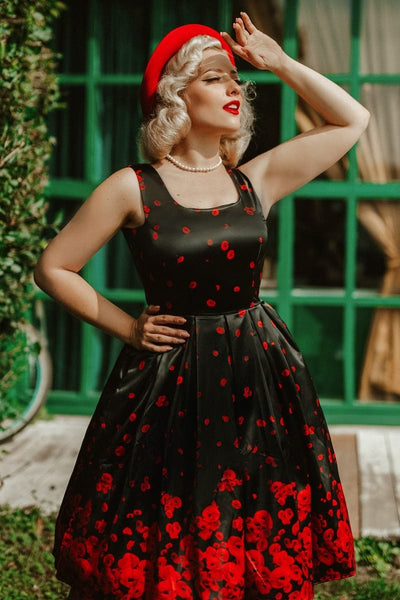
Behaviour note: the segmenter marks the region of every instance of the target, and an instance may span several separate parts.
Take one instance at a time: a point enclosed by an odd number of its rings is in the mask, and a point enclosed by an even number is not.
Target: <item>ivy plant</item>
[[[27,353],[27,340],[22,326],[33,297],[32,271],[45,242],[43,232],[46,225],[46,201],[44,193],[48,175],[48,163],[54,141],[49,134],[47,126],[48,113],[58,106],[58,91],[56,71],[56,57],[50,45],[52,34],[52,25],[65,7],[59,0],[2,0],[0,20],[0,382],[0,423],[10,391],[17,381],[24,366],[21,356]]]

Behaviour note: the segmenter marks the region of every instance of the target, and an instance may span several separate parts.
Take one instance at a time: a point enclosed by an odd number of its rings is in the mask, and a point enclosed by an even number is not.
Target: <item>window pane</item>
[[[356,345],[357,393],[360,402],[381,401],[400,403],[400,356],[398,342],[400,335],[400,309],[396,308],[360,308],[357,313]]]
[[[279,144],[280,140],[280,117],[281,89],[281,85],[265,84],[259,83],[255,86],[256,94],[253,104],[255,116],[255,124],[253,136],[241,162],[246,162],[257,155],[270,149]]]
[[[56,136],[57,142],[52,154],[51,167],[51,176],[54,177],[64,178],[68,177],[82,179],[84,171],[84,131],[85,91],[83,87],[79,86],[66,86],[61,88],[61,101],[65,106],[52,113],[49,120],[51,134]]]
[[[344,393],[343,380],[343,344],[342,340],[343,322],[343,310],[339,307],[296,306],[294,312],[294,323],[293,328],[294,334],[309,368],[319,397],[332,398],[343,398]]]
[[[138,108],[138,89],[134,86],[118,86],[116,87],[106,87],[101,90],[101,108],[99,112],[100,138],[102,146],[102,170],[103,176],[107,176],[112,172],[128,165],[136,160],[137,154],[136,145],[137,135],[141,118],[141,114]]]
[[[126,73],[131,74],[143,71],[147,57],[147,50],[149,46],[150,33],[149,4],[145,2],[132,2],[132,0],[115,0],[111,3],[107,0],[101,0],[96,10],[99,22],[98,37],[100,52],[100,70],[104,73]]]
[[[177,26],[192,23],[200,23],[218,29],[219,1],[211,2],[198,1],[194,2],[182,2],[182,0],[168,0],[168,2],[157,3],[164,8],[162,13],[152,17],[157,19],[160,25],[161,37]]]
[[[61,12],[61,17],[54,22],[54,46],[56,51],[61,53],[59,61],[59,72],[71,74],[76,73],[84,73],[86,70],[86,60],[88,11],[88,3],[77,0],[68,0],[66,4],[66,10]]]
[[[298,21],[299,29],[299,57],[303,59],[306,64],[320,72],[327,73],[345,73],[349,71],[350,58],[350,42],[351,2],[344,0],[300,0]]]
[[[346,209],[344,200],[334,199],[322,200],[318,199],[298,198],[295,204],[295,235],[294,258],[294,283],[296,287],[312,286],[317,287],[344,287],[345,236],[345,227]]]
[[[390,208],[395,205],[377,201],[360,201],[358,205],[357,248],[357,270],[356,287],[360,289],[370,289],[378,292],[382,287],[383,277],[386,269],[385,264],[385,253],[383,248],[380,244],[379,238],[384,241],[388,240],[390,233],[390,228],[389,223],[385,223],[385,210],[390,215]],[[386,233],[384,230],[385,226],[389,227]],[[383,238],[379,237],[383,234]]]
[[[360,48],[361,52],[361,73],[399,73],[400,67],[399,61],[400,55],[399,16],[400,18],[399,4],[398,0],[363,0],[362,5],[361,44]]]
[[[261,285],[261,294],[268,299],[268,291],[277,287],[277,267],[278,245],[278,217],[279,213],[277,203],[271,209],[267,219],[268,237],[266,256],[264,261],[263,274]]]
[[[45,306],[46,310],[46,327],[48,336],[49,350],[52,359],[53,369],[53,382],[52,389],[58,389],[74,391],[78,391],[80,382],[81,356],[81,330],[79,321],[75,318],[68,314],[64,308],[53,302],[46,302]]]
[[[400,137],[398,133],[400,128],[400,118],[399,114],[400,100],[400,85],[364,84],[362,88],[361,102],[371,111],[371,120],[366,132],[362,135],[357,148],[360,173],[363,180],[381,183],[400,179]]]

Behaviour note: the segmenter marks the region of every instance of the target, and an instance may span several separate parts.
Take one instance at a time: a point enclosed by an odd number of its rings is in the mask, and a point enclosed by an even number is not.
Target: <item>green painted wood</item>
[[[293,269],[294,259],[293,255],[294,241],[294,205],[293,196],[288,196],[280,201],[278,208],[278,227],[279,231],[278,246],[278,263],[277,267],[278,281],[278,309],[290,329],[292,327],[293,319],[292,304],[290,300],[290,292],[293,285]],[[297,98],[295,93],[288,85],[282,84],[281,117],[281,143],[296,135],[295,113]],[[297,22],[298,8],[298,0],[291,0],[286,6],[284,17],[284,37],[283,48],[289,56],[296,58],[298,50]]]
[[[357,201],[361,199],[400,200],[400,181],[381,184],[358,181],[356,152],[352,150],[349,154],[349,168],[346,181],[314,180],[280,202],[278,228],[278,290],[261,290],[261,297],[276,306],[288,325],[292,327],[294,311],[313,306],[343,312],[343,342],[344,398],[321,398],[330,423],[400,424],[400,404],[375,403],[361,404],[356,399],[356,370],[355,359],[357,310],[383,306],[400,308],[400,296],[381,297],[375,290],[356,289]],[[142,76],[141,72],[113,73],[101,73],[99,61],[101,6],[94,0],[89,1],[89,31],[87,41],[86,63],[79,74],[60,74],[61,87],[84,86],[85,92],[84,174],[81,180],[70,178],[52,179],[46,190],[48,197],[68,199],[72,202],[85,199],[106,174],[106,154],[110,152],[110,147],[103,143],[100,121],[103,89],[139,87]],[[293,288],[294,210],[296,198],[346,199],[346,244],[344,288]],[[49,395],[48,406],[50,411],[74,414],[88,414],[94,409],[105,377],[105,365],[111,364],[110,347],[115,351],[120,342],[107,342],[104,336],[88,325],[82,324],[79,353],[83,359],[71,356],[80,372],[79,387],[76,391],[54,390]],[[103,250],[89,262],[84,271],[86,277],[104,296],[131,311],[139,310],[145,303],[145,297],[136,277],[129,283],[122,280],[113,288],[108,288],[108,250]],[[351,16],[351,47],[349,73],[327,74],[329,78],[350,90],[353,96],[360,97],[361,87],[366,82],[393,85],[400,85],[400,74],[359,74],[360,31],[362,0],[353,0]],[[158,0],[152,0],[149,9],[151,15],[149,45],[140,49],[147,57],[164,33],[170,18],[168,3]],[[296,95],[288,86],[282,85],[281,108],[281,141],[296,135],[295,115]],[[284,12],[284,50],[292,56],[297,57],[297,24],[298,0],[286,0]],[[231,0],[216,0],[217,27],[228,31],[231,26]],[[268,85],[278,84],[280,80],[271,72],[243,70],[241,78]],[[62,355],[62,346],[67,340],[66,329],[68,320],[61,318],[57,355]],[[200,6],[200,0],[194,0],[193,10],[183,15],[185,19]],[[62,161],[68,161],[67,147],[62,153]],[[115,260],[120,261],[121,250],[118,245]],[[44,293],[39,292],[37,297],[48,300]]]

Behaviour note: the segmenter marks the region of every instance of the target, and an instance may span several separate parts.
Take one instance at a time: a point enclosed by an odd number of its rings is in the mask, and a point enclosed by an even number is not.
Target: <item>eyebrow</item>
[[[202,74],[205,74],[210,71],[222,72],[226,72],[225,69],[223,69],[219,67],[214,67],[210,66],[203,71]],[[229,74],[233,74],[237,75],[238,73],[237,69],[231,69]]]

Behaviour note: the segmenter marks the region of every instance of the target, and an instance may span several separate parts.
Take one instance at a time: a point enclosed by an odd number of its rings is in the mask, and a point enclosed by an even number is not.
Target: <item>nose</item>
[[[241,94],[241,90],[240,86],[238,82],[234,80],[231,80],[228,90],[229,95],[239,95]]]

